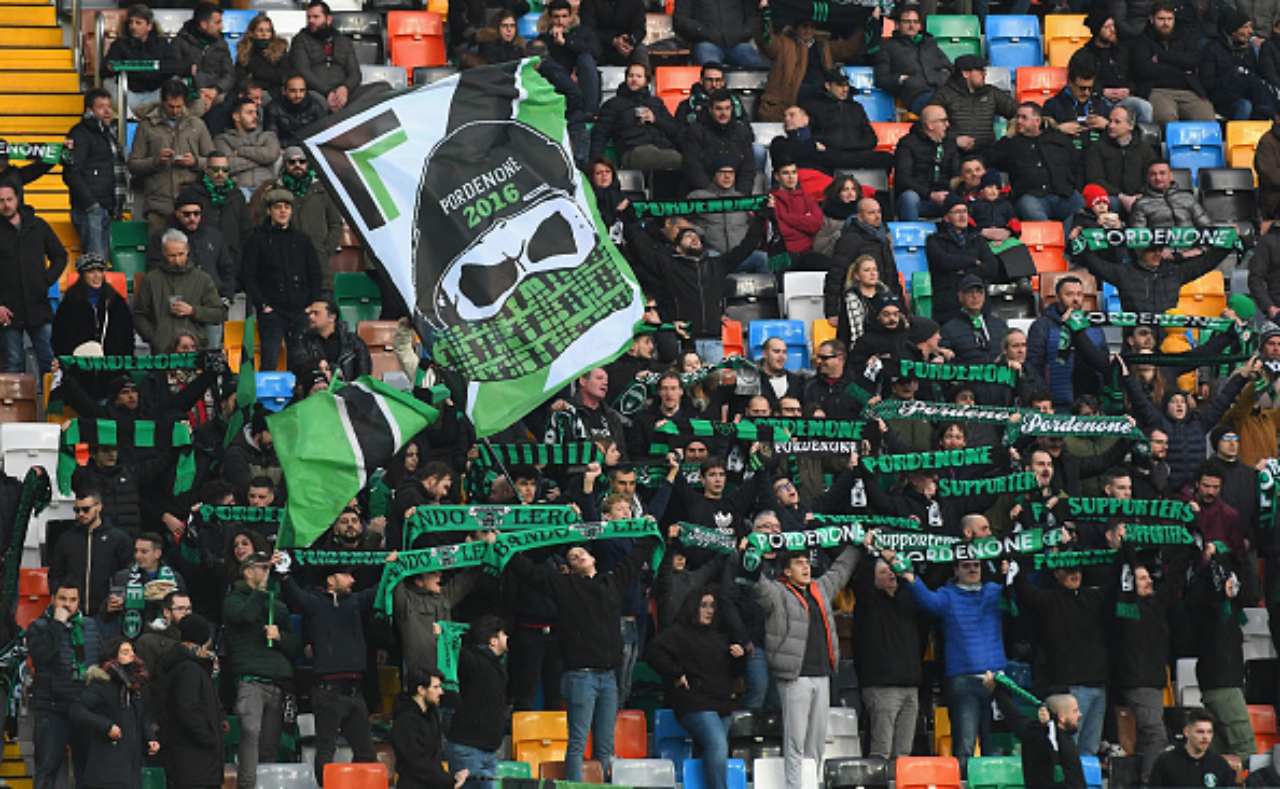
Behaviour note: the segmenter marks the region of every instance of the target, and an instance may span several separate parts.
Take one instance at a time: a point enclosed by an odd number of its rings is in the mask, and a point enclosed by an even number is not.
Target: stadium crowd
[[[394,589],[390,619],[372,616],[382,568],[372,562],[304,568],[276,548],[276,523],[250,515],[285,506],[290,495],[261,403],[227,443],[238,387],[220,350],[231,304],[243,292],[261,335],[260,369],[294,372],[293,402],[374,371],[369,347],[339,314],[332,262],[344,219],[300,143],[308,126],[385,86],[362,83],[351,40],[335,30],[326,3],[308,5],[307,28],[286,44],[263,12],[231,53],[217,6],[202,1],[172,42],[161,34],[147,5],[135,5],[100,66],[155,59],[158,71],[131,74],[127,101],[139,130],[128,152],[118,146],[113,93],[89,89],[63,172],[83,253],[74,262],[22,192],[47,165],[0,168],[0,324],[4,370],[51,373],[51,395],[85,418],[190,424],[197,467],[189,492],[173,495],[174,449],[98,441],[73,476],[74,518],[45,547],[52,604],[24,631],[33,669],[25,703],[34,717],[36,786],[139,787],[144,766],[164,766],[170,787],[219,787],[232,760],[240,787],[254,787],[258,763],[276,762],[301,710],[313,713],[316,780],[344,737],[356,761],[375,760],[375,736],[391,738],[400,787],[493,786],[512,710],[567,709],[566,778],[581,780],[587,750],[609,775],[617,711],[641,696],[636,665],[646,663],[704,762],[706,786],[725,787],[732,711],[780,711],[786,786],[800,786],[804,759],[822,760],[830,706],[858,706],[869,756],[926,754],[935,698],[946,705],[958,760],[1001,752],[1000,731],[1016,736],[1028,786],[1085,786],[1080,757],[1097,755],[1153,786],[1234,786],[1256,748],[1245,693],[1278,686],[1245,663],[1243,609],[1276,609],[1276,523],[1263,511],[1280,429],[1280,125],[1256,149],[1260,227],[1240,244],[1155,242],[1141,249],[1085,242],[1094,230],[1208,228],[1216,224],[1138,125],[1183,120],[1277,120],[1280,20],[1273,3],[1062,2],[1047,11],[1086,11],[1092,37],[1070,60],[1067,87],[1040,105],[988,84],[980,55],[950,60],[922,24],[933,7],[897,5],[889,38],[878,7],[835,36],[805,14],[732,0],[677,0],[674,25],[702,72],[674,114],[653,92],[640,0],[550,0],[533,41],[516,35],[526,4],[452,3],[450,51],[463,69],[540,53],[540,72],[564,95],[574,155],[646,296],[644,327],[626,352],[485,442],[595,445],[599,462],[480,464],[481,446],[463,411],[468,384],[421,349],[396,293],[374,267],[386,319],[401,321],[394,352],[417,397],[447,385],[440,419],[405,444],[312,548],[387,553],[496,538],[494,530],[404,535],[417,509],[448,504],[571,505],[585,522],[652,518],[666,548],[655,565],[654,539],[612,540],[519,553],[497,578],[476,568],[411,576]],[[785,338],[768,338],[737,361],[724,348],[726,304],[737,276],[771,276],[781,254],[792,271],[826,272],[822,313],[833,337],[816,345],[813,371],[797,369]],[[1166,349],[1175,332],[1149,318],[1106,326],[1089,321],[1103,280],[1141,318],[1174,309],[1181,287],[1212,271],[1248,268],[1247,290],[1233,293],[1216,331],[1178,359]],[[895,530],[937,545],[1039,531],[1072,552],[1112,550],[1104,563],[1059,567],[1024,556],[905,561],[884,536]],[[1036,266],[1019,239],[1023,222],[1062,221],[1072,254],[1025,330],[998,315],[1000,293],[1032,294]],[[915,120],[892,154],[883,150],[840,65],[863,64]],[[758,209],[639,219],[618,172],[644,170],[657,198],[698,200],[769,194]],[[749,539],[814,529],[814,515],[893,518],[896,524],[836,546],[753,552]],[[132,203],[132,217],[149,222],[148,271],[131,296],[108,286],[110,229]],[[1094,499],[1184,502],[1189,544],[1133,541],[1145,519],[1076,509]],[[887,220],[937,220],[924,248],[933,296],[927,312],[899,273]],[[57,363],[59,355],[134,356],[136,335],[153,354],[201,352],[198,368],[121,376]],[[858,425],[856,437],[815,449],[702,423]],[[783,124],[784,134],[761,146],[725,74],[739,67],[770,69],[755,119]],[[1166,729],[1165,688],[1178,658],[1194,658],[1203,705]],[[1032,416],[1127,417],[1124,429],[1104,436],[1018,433]],[[470,623],[446,693],[437,642],[445,622]],[[880,459],[982,450],[979,462],[895,467]],[[398,666],[402,693],[385,709],[376,679],[379,667]],[[605,100],[597,66],[625,66],[625,81]],[[79,275],[54,310],[46,294],[68,265]],[[852,170],[893,173],[888,192],[860,182]],[[1136,723],[1136,747],[1120,748],[1118,716]],[[723,552],[686,538],[701,528],[729,542]],[[1249,776],[1256,785],[1280,785],[1279,764]],[[1045,702],[1021,708],[1008,678]],[[239,728],[235,754],[223,753],[230,714]]]

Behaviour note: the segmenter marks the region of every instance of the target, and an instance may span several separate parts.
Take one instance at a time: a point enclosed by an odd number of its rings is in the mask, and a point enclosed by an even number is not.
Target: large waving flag
[[[612,360],[624,351],[644,310],[639,284],[602,225],[590,186],[572,163],[562,98],[536,70],[536,58],[468,70],[455,77],[413,90],[381,93],[339,113],[305,141],[330,190],[369,251],[387,273],[431,341],[433,357],[468,382],[466,410],[481,437],[507,427],[586,370]]]
[[[279,548],[307,547],[328,529],[351,499],[362,489],[375,469],[387,466],[394,456],[411,438],[432,423],[438,415],[436,408],[367,375],[336,389],[318,392],[266,419],[286,481],[288,496],[284,520],[276,542]]]

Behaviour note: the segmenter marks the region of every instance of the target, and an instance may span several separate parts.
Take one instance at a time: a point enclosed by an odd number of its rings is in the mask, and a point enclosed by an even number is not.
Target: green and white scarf
[[[76,468],[75,447],[82,442],[92,445],[129,446],[146,449],[157,448],[173,449],[177,456],[174,472],[173,495],[181,494],[190,489],[195,479],[195,460],[190,429],[184,422],[157,423],[151,420],[126,420],[94,419],[81,417],[68,422],[61,435],[58,468],[58,488],[63,496],[71,496],[71,478]]]
[[[1017,386],[1019,373],[1008,365],[992,364],[969,365],[937,364],[902,359],[899,363],[900,367],[900,374],[921,380],[947,382],[969,382],[997,384],[1012,388]]]
[[[197,369],[202,354],[195,352],[138,356],[127,355],[83,356],[62,355],[58,357],[60,365],[65,368],[89,372],[105,372],[159,371]]]

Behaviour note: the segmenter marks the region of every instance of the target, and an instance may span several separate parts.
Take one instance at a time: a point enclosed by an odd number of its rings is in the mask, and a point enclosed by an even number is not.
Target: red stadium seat
[[[409,74],[414,68],[444,66],[447,62],[443,19],[439,14],[423,11],[389,11],[387,17],[388,35],[391,64],[405,68]]]

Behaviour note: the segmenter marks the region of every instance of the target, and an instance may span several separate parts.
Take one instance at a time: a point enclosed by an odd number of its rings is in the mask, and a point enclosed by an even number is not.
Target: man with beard
[[[202,203],[204,212],[202,224],[219,230],[232,264],[232,269],[238,278],[238,267],[243,241],[251,229],[247,200],[244,193],[230,174],[230,162],[225,154],[213,152],[206,159],[205,173],[202,179],[191,187]],[[234,289],[239,289],[238,282],[232,281]],[[192,231],[187,231],[190,238]]]
[[[1173,3],[1168,0],[1158,0],[1153,6],[1146,31],[1129,46],[1138,92],[1146,96],[1152,105],[1154,121],[1159,124],[1182,120],[1215,120],[1214,106],[1207,100],[1205,88],[1198,74],[1202,58],[1195,26],[1180,23],[1175,30],[1176,12]]]
[[[824,283],[824,306],[828,317],[838,314],[840,296],[845,282],[847,269],[859,256],[868,255],[876,261],[879,274],[879,281],[891,292],[900,297],[902,288],[890,238],[883,220],[883,212],[879,201],[874,198],[863,198],[858,201],[857,213],[845,227],[836,244],[832,259],[832,264]]]
[[[327,107],[316,95],[308,91],[306,79],[301,75],[292,75],[285,81],[281,100],[271,102],[267,109],[268,126],[274,129],[281,147],[300,146],[302,141],[302,130],[322,119],[327,114]]]
[[[307,6],[307,27],[293,38],[289,59],[293,66],[305,80],[307,88],[324,96],[329,112],[335,112],[345,107],[361,84],[361,72],[352,41],[346,36],[336,32],[332,25],[332,14],[328,5],[322,0],[315,0]]]
[[[1079,752],[1072,735],[1078,730],[1081,714],[1076,698],[1069,694],[1057,694],[1049,696],[1037,711],[1037,720],[1026,720],[1007,687],[996,682],[993,673],[988,670],[983,677],[984,687],[993,691],[996,702],[1009,725],[1022,744],[1022,765],[1026,786],[1049,787],[1085,787],[1085,781]],[[1055,780],[1055,768],[1061,768],[1064,778],[1061,782]]]

